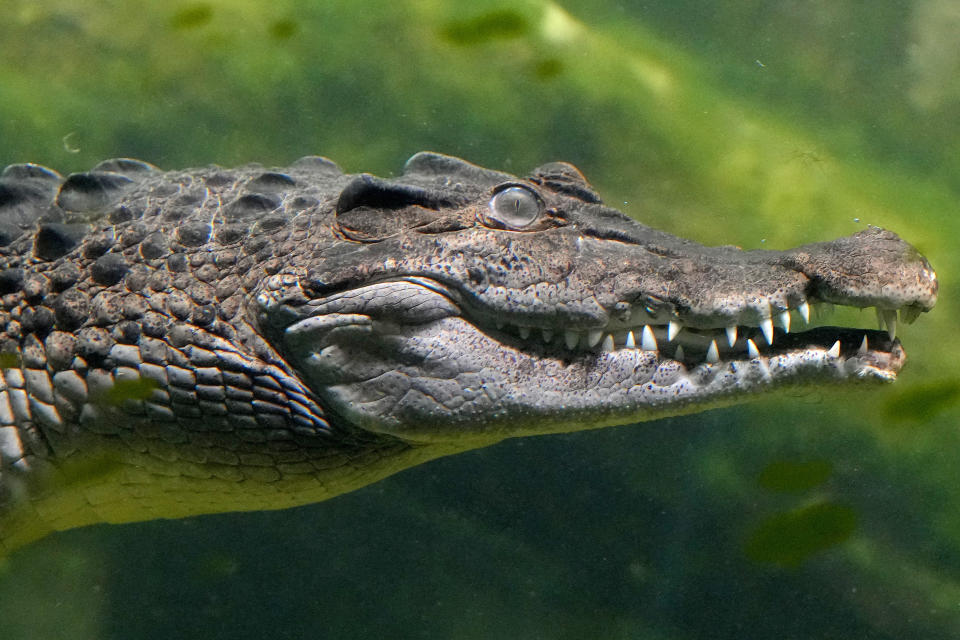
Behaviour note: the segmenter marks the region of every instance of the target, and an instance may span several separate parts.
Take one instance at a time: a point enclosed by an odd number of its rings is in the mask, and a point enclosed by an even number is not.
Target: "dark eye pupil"
[[[510,187],[496,193],[491,200],[490,207],[492,217],[509,227],[520,228],[527,226],[537,219],[540,214],[541,208],[539,199],[530,191],[522,187]]]

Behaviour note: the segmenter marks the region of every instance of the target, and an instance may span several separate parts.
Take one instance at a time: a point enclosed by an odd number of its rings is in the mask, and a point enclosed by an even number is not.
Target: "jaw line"
[[[819,327],[800,332],[789,333],[779,328],[774,331],[772,345],[766,342],[764,333],[757,327],[737,327],[734,346],[729,344],[730,333],[686,328],[671,338],[668,326],[650,324],[650,344],[637,328],[629,335],[624,324],[608,333],[618,323],[614,320],[602,330],[577,332],[574,347],[563,332],[497,321],[496,329],[477,322],[472,318],[491,316],[491,312],[475,313],[474,304],[465,304],[463,293],[430,277],[419,275],[408,275],[377,282],[307,303],[310,315],[286,328],[287,335],[324,332],[335,326],[375,323],[389,334],[400,337],[415,331],[417,325],[463,314],[471,330],[487,335],[497,346],[538,358],[552,358],[567,362],[596,360],[602,353],[653,352],[660,362],[674,362],[693,372],[700,364],[715,367],[735,363],[743,364],[756,360],[787,366],[792,357],[798,362],[807,361],[817,353],[842,361],[857,376],[893,380],[903,364],[904,354],[898,342],[881,332],[837,327]],[[389,290],[402,293],[401,300],[415,300],[416,304],[402,313],[390,312],[376,313],[377,309],[362,308],[370,298],[363,293]],[[430,314],[423,314],[423,308],[429,308]],[[869,342],[865,349],[860,340]]]

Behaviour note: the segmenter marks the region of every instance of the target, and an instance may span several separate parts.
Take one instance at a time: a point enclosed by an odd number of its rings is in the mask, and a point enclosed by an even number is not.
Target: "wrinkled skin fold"
[[[11,549],[51,531],[85,524],[291,506],[326,499],[430,459],[517,436],[600,427],[698,411],[787,386],[894,380],[905,359],[895,328],[935,306],[937,278],[926,259],[892,232],[872,227],[852,236],[784,251],[744,251],[731,247],[706,247],[645,226],[604,205],[578,170],[565,163],[544,164],[523,179],[434,153],[420,153],[393,179],[344,174],[328,159],[307,157],[282,170],[254,166],[164,172],[139,161],[118,158],[66,178],[38,165],[12,165],[0,176],[0,350],[4,355],[0,397],[0,549]],[[885,330],[808,326],[812,307],[821,303],[875,308]]]

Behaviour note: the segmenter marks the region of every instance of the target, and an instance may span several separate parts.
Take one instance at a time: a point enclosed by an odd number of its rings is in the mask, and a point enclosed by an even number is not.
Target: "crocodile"
[[[895,329],[934,307],[939,284],[922,254],[890,231],[871,227],[851,236],[783,251],[706,246],[652,229],[605,205],[578,169],[564,162],[546,163],[522,178],[435,152],[414,154],[395,178],[343,173],[330,159],[311,155],[277,170],[257,164],[170,171],[130,158],[113,159],[65,177],[36,163],[7,166],[0,181],[0,554],[56,531],[94,523],[116,523],[242,510],[278,509],[325,500],[428,460],[519,436],[563,432],[645,421],[732,404],[778,388],[894,380],[906,359]],[[810,308],[818,303],[877,309],[880,330],[813,325]]]

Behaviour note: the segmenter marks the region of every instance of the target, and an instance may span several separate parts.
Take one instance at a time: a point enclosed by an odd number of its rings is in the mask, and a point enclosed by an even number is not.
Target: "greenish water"
[[[163,3],[5,0],[0,13],[0,164],[35,160],[67,174],[114,156],[136,156],[166,168],[258,161],[270,166],[321,152],[348,170],[391,174],[415,151],[431,148],[516,173],[557,158],[577,163],[609,202],[646,223],[708,243],[779,247],[828,239],[874,224],[897,230],[929,256],[941,279],[941,302],[933,313],[900,331],[910,361],[897,384],[884,388],[784,395],[739,408],[617,429],[514,441],[422,466],[350,495],[304,509],[83,529],[49,537],[0,565],[0,637],[33,638],[604,638],[946,639],[960,637],[960,345],[956,331],[960,256],[960,11],[953,0],[853,3],[753,0],[741,2],[373,2],[220,1]]]

